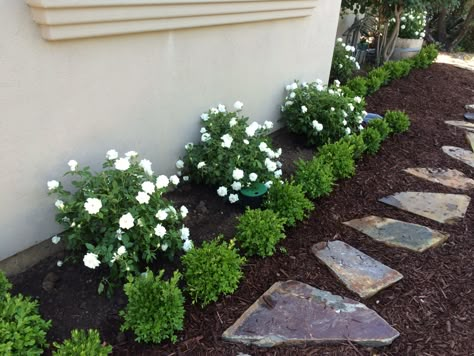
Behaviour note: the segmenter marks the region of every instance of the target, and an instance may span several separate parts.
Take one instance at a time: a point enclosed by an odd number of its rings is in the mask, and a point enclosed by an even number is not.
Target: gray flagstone
[[[457,170],[436,168],[410,168],[403,170],[406,172],[420,178],[433,182],[441,184],[445,186],[457,189],[468,190],[474,188],[474,180],[467,177],[461,172]]]
[[[472,167],[474,167],[474,153],[470,151],[458,147],[450,146],[443,146],[442,148],[443,152],[450,156],[451,157],[460,161]]]

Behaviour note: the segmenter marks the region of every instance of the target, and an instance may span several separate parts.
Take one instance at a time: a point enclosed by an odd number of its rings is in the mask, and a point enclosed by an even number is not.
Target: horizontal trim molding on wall
[[[30,7],[33,20],[40,26],[42,37],[47,40],[61,40],[105,36],[145,32],[181,29],[197,27],[243,23],[310,16],[316,5],[317,0],[135,0],[25,0]]]

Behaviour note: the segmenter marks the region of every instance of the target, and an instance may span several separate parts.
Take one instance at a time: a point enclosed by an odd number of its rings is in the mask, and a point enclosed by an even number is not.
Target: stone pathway
[[[381,263],[360,251],[341,241],[331,241],[329,242],[322,242],[312,246],[312,250],[316,257],[330,269],[342,282],[348,289],[357,294],[362,298],[367,298],[372,296],[381,290],[395,283],[404,277],[403,275]]]
[[[224,340],[263,347],[270,347],[280,345],[308,345],[324,343],[353,342],[366,346],[375,347],[389,345],[399,336],[398,332],[393,328],[374,311],[354,300],[337,296],[325,291],[320,290],[303,283],[291,280],[276,283],[269,289],[229,328],[222,335]]]
[[[356,219],[343,223],[349,226],[390,247],[399,247],[418,252],[423,252],[428,249],[438,246],[447,240],[449,235],[436,230],[420,225],[387,218],[383,218],[375,216],[370,216],[360,219]]]
[[[466,130],[466,139],[469,144],[470,145],[472,150],[474,151],[474,133],[470,132],[467,132]]]
[[[474,123],[458,120],[449,120],[444,122],[449,125],[450,125],[463,129],[473,132],[474,132]]]
[[[465,190],[469,190],[474,188],[474,180],[467,177],[461,172],[457,170],[446,169],[420,168],[410,168],[403,170],[406,172],[420,178],[433,182],[441,184],[445,186],[457,189]]]
[[[392,206],[442,223],[452,224],[461,219],[464,218],[467,208],[470,202],[470,197],[466,195],[456,194],[428,193],[420,192],[401,192],[378,200],[379,201]]]
[[[474,153],[470,151],[460,148],[452,146],[443,146],[442,148],[443,152],[450,156],[451,157],[460,161],[472,167],[474,167]]]

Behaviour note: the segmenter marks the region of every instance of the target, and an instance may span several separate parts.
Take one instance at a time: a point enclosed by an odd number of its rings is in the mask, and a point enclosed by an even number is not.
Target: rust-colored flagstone
[[[466,138],[471,147],[472,151],[474,151],[474,133],[470,132],[466,132]]]
[[[443,152],[453,158],[461,161],[466,164],[471,165],[469,166],[474,167],[474,153],[470,151],[458,147],[450,146],[443,146],[442,148]]]
[[[444,122],[446,123],[446,124],[457,127],[463,129],[473,132],[474,132],[474,123],[458,120],[449,120]]]
[[[341,241],[335,241],[323,242],[313,245],[312,250],[316,257],[328,267],[342,282],[347,288],[363,298],[371,297],[381,290],[395,283],[403,278],[402,274],[392,269],[349,245]]]
[[[390,345],[400,334],[375,312],[359,302],[323,291],[301,282],[289,280],[275,283],[230,327],[222,334],[223,340],[262,347],[270,347],[282,345],[300,345],[304,346],[327,343],[354,342],[365,346],[374,347]]]
[[[467,177],[461,172],[457,170],[448,169],[432,168],[409,168],[404,170],[406,172],[420,178],[433,182],[441,184],[445,186],[457,189],[468,190],[474,188],[474,180]]]
[[[392,247],[400,247],[414,251],[421,252],[441,244],[448,239],[449,235],[436,230],[423,226],[392,219],[373,216],[368,216],[361,219],[356,219],[343,223],[367,235],[375,240]]]
[[[470,202],[470,197],[466,195],[458,194],[426,193],[424,192],[402,192],[380,199],[379,201],[398,208],[442,223],[452,224],[464,217]]]

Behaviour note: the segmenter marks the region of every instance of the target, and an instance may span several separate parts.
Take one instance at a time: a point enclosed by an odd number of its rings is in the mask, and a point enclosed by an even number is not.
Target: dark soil
[[[356,177],[338,183],[330,197],[316,201],[316,209],[308,220],[287,231],[287,239],[281,243],[288,253],[278,252],[270,259],[250,258],[245,268],[245,278],[234,295],[221,298],[218,302],[205,308],[187,304],[185,326],[176,344],[146,345],[135,343],[131,334],[120,334],[119,327],[121,322],[118,312],[126,303],[126,298],[119,290],[112,299],[96,295],[97,285],[101,277],[100,271],[91,271],[79,264],[66,263],[61,269],[56,267],[56,257],[45,260],[30,270],[13,278],[14,290],[38,298],[42,315],[54,322],[49,335],[49,341],[65,339],[72,328],[98,328],[106,341],[114,346],[114,354],[121,355],[236,355],[240,352],[257,355],[474,355],[474,345],[474,209],[471,205],[464,220],[453,225],[444,225],[379,203],[377,199],[401,191],[414,191],[464,193],[405,174],[402,169],[410,167],[439,167],[457,169],[474,178],[474,169],[447,156],[441,150],[441,146],[450,145],[468,148],[463,131],[444,124],[443,120],[462,120],[464,104],[474,103],[474,72],[443,64],[434,64],[430,69],[413,71],[407,78],[395,81],[368,99],[368,111],[382,114],[391,109],[405,110],[413,121],[408,133],[389,138],[377,155],[364,157],[358,164]],[[276,281],[294,279],[333,293],[359,300],[358,296],[351,293],[312,255],[310,248],[314,243],[333,239],[342,240],[402,273],[405,277],[393,286],[362,302],[376,311],[401,333],[391,346],[374,350],[349,343],[298,348],[290,347],[263,349],[224,342],[220,336],[256,299]],[[344,221],[373,214],[425,225],[449,233],[451,237],[444,245],[421,254],[386,247],[343,225]],[[228,237],[233,235],[236,218],[243,210],[219,200],[213,189],[199,186],[184,186],[170,195],[177,205],[184,204],[189,207],[190,214],[186,223],[191,229],[192,238],[198,243],[222,233]],[[313,152],[283,129],[274,135],[274,147],[283,147],[285,167],[291,171],[293,161],[300,157],[310,158]],[[42,289],[42,282],[47,272],[54,272],[60,279],[49,293]]]

